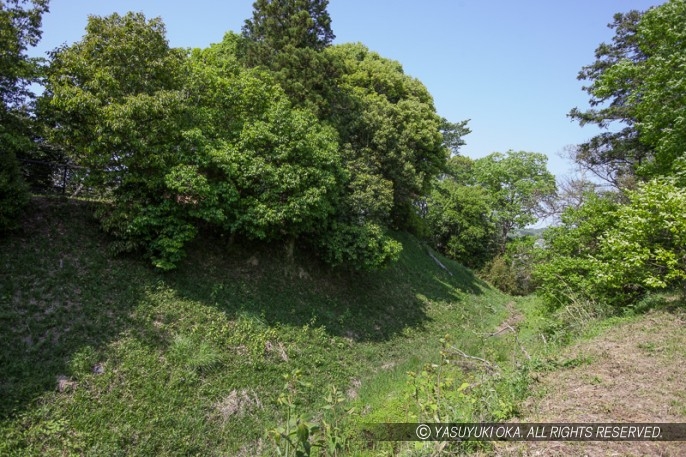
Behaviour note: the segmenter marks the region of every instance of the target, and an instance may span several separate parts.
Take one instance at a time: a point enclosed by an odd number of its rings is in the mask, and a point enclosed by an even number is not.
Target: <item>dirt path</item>
[[[539,374],[534,396],[525,405],[525,414],[513,422],[686,422],[686,316],[654,311],[635,321],[612,327],[593,339],[576,344],[565,351],[564,358],[583,361],[576,366]],[[497,456],[686,456],[686,441],[680,442],[533,442],[500,444],[496,449]]]

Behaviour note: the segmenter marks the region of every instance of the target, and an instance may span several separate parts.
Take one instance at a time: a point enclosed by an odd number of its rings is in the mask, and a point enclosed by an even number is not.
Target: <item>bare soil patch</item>
[[[523,314],[514,306],[514,302],[509,302],[505,305],[508,312],[508,318],[489,336],[495,336],[499,335],[508,331],[515,331],[518,325],[524,318]]]
[[[563,352],[565,358],[588,361],[577,366],[539,374],[536,392],[525,405],[524,415],[512,422],[586,422],[591,423],[614,422],[628,423],[639,422],[686,422],[686,317],[682,314],[652,312],[636,320],[612,327],[593,339],[576,344]],[[686,441],[680,442],[538,442],[498,443],[496,455],[509,456],[686,456]]]

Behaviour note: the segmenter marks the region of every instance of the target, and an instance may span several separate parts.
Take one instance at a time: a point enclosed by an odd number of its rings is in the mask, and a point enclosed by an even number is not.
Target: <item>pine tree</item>
[[[247,19],[241,33],[244,39],[242,54],[243,61],[249,67],[263,67],[270,70],[296,106],[308,108],[323,118],[327,116],[332,96],[332,82],[337,78],[338,72],[337,67],[330,57],[321,52],[331,44],[335,36],[331,28],[331,19],[327,11],[328,0],[255,0],[252,19]]]
[[[253,5],[253,18],[246,20],[242,32],[243,36],[250,42],[247,59],[256,65],[270,63],[262,59],[285,50],[290,46],[294,48],[308,48],[320,51],[332,43],[335,36],[331,29],[331,19],[326,9],[329,0],[257,0]],[[256,51],[269,51],[264,53]]]

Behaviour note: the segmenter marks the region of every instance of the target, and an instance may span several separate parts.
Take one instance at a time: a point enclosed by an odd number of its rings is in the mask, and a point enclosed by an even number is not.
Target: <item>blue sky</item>
[[[337,43],[360,41],[383,56],[400,61],[406,73],[421,80],[433,95],[438,114],[452,121],[470,119],[471,132],[462,153],[474,158],[509,149],[546,153],[549,158],[549,169],[558,176],[572,173],[573,165],[558,156],[566,146],[581,142],[598,132],[591,127],[581,128],[565,116],[573,106],[586,107],[588,98],[576,76],[581,67],[593,61],[595,48],[602,42],[612,40],[612,31],[606,27],[614,13],[634,9],[643,10],[665,2],[645,0],[330,0],[328,8]],[[173,47],[204,47],[220,40],[227,30],[239,32],[245,19],[251,16],[253,0],[144,0],[51,0],[50,12],[43,20],[43,39],[31,55],[41,55],[63,43],[70,44],[83,36],[88,14],[105,15],[114,12],[141,11],[148,17],[162,16],[167,28],[167,37]]]

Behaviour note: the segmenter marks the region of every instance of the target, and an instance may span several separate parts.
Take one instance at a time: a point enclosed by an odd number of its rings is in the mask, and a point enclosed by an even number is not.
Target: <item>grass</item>
[[[180,269],[163,275],[136,257],[112,257],[107,253],[108,240],[91,217],[96,203],[35,198],[23,231],[0,240],[0,455],[271,455],[274,448],[264,434],[284,421],[285,412],[278,400],[284,389],[284,376],[299,369],[307,383],[297,390],[296,409],[321,421],[325,395],[333,385],[346,396],[345,408],[355,407],[358,414],[351,422],[404,420],[411,412],[407,371],[420,371],[428,363],[441,363],[441,337],[448,335],[454,348],[507,367],[512,366],[514,340],[488,336],[508,315],[508,305],[513,299],[494,290],[456,262],[441,258],[452,274],[441,269],[415,239],[405,234],[395,234],[405,247],[399,262],[385,271],[363,274],[329,269],[300,249],[293,263],[286,261],[285,247],[230,243],[219,238],[195,242]],[[511,369],[489,394],[494,402],[512,401],[521,381]],[[478,383],[480,368],[452,364],[449,371],[456,380]],[[504,416],[514,413],[510,403],[502,411],[488,410]],[[475,389],[470,401],[481,401]],[[358,442],[356,454],[367,444]],[[466,404],[471,411],[485,411]]]

